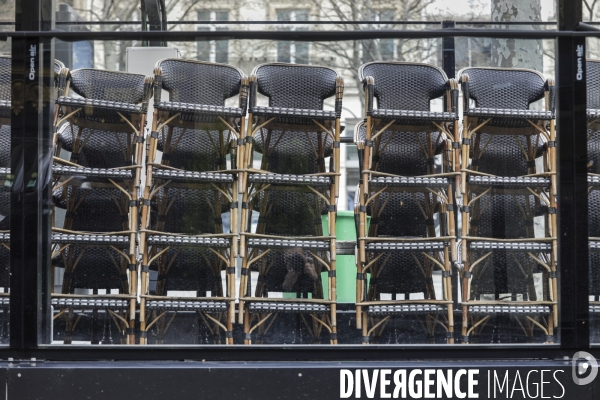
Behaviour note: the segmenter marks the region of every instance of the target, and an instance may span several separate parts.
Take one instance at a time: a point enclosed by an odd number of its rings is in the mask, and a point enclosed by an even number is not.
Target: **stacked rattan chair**
[[[156,64],[154,84],[154,117],[148,143],[146,178],[140,240],[142,259],[142,287],[140,310],[140,343],[146,344],[150,335],[153,343],[163,343],[176,314],[193,314],[198,319],[198,335],[208,336],[213,343],[233,343],[232,330],[235,319],[235,261],[237,252],[238,217],[237,144],[244,136],[245,117],[248,91],[247,79],[240,70],[228,65],[179,59],[163,59]],[[230,232],[224,234],[222,216],[223,212],[230,212]],[[150,292],[150,270],[157,271],[156,291]],[[226,107],[225,100],[239,95],[238,107]],[[161,89],[169,92],[169,100],[161,99]],[[225,272],[225,286],[220,275]]]
[[[589,293],[591,297],[589,310],[593,318],[592,323],[599,324],[598,317],[600,313],[600,122],[600,61],[589,59],[586,63],[587,83],[587,106],[588,134],[587,144],[588,162],[588,196],[589,268]]]
[[[453,317],[451,271],[452,250],[455,240],[453,186],[457,175],[458,145],[458,85],[454,79],[448,79],[443,71],[436,67],[425,64],[394,62],[371,62],[359,68],[359,76],[365,88],[366,119],[355,128],[354,139],[358,149],[361,174],[359,197],[355,209],[358,230],[357,277],[357,327],[362,329],[362,342],[379,341],[389,321],[397,317],[419,320],[430,342],[434,340],[436,326],[441,326],[447,343],[453,343]],[[433,278],[434,270],[441,271],[441,297],[436,298]],[[431,111],[431,101],[442,98],[441,111]],[[416,293],[422,293],[422,299],[415,299]]]
[[[66,209],[63,226],[55,220],[52,237],[53,251],[53,271],[64,268],[62,293],[52,293],[52,304],[56,313],[55,320],[64,316],[66,326],[65,343],[70,343],[77,325],[81,319],[91,315],[92,326],[96,327],[96,319],[104,315],[105,330],[109,333],[115,323],[122,343],[134,344],[134,328],[138,279],[137,268],[138,192],[142,167],[143,133],[148,102],[151,95],[152,79],[140,75],[91,69],[79,69],[70,72],[63,68],[59,78],[62,96],[58,97],[55,124],[55,153],[53,171],[53,193],[55,207]],[[100,343],[100,335],[92,328],[92,343]],[[63,151],[70,152],[68,160],[59,157]],[[112,341],[105,335],[103,343]]]
[[[546,342],[554,342],[553,331],[557,321],[556,249],[556,157],[554,121],[554,83],[534,70],[489,68],[467,68],[459,72],[464,100],[462,151],[462,224],[461,263],[463,323],[462,328],[463,343],[480,334],[487,323],[492,320],[498,331],[507,330],[512,322],[531,341],[536,327],[544,332]],[[531,103],[544,99],[544,109],[531,109]]]
[[[0,192],[0,213],[3,217],[0,221],[0,310],[0,343],[7,343],[9,331],[9,301],[10,271],[10,176],[11,167],[10,163],[11,157],[11,130],[10,123],[11,113],[10,109],[11,99],[11,57],[0,57],[0,183],[1,187]]]
[[[248,133],[245,139],[242,211],[242,227],[240,241],[240,251],[242,258],[242,271],[239,296],[239,321],[244,323],[245,344],[278,341],[269,337],[271,328],[280,314],[291,314],[286,317],[295,320],[300,329],[283,329],[318,343],[323,332],[331,344],[337,344],[335,257],[336,251],[335,232],[336,201],[339,177],[339,153],[340,119],[343,89],[343,80],[333,69],[315,66],[274,63],[256,66],[250,78],[250,94]],[[253,151],[263,154],[260,168],[253,168]],[[250,222],[252,210],[259,213],[258,224],[254,233]],[[324,109],[324,100],[335,96],[335,107],[332,111]],[[258,280],[253,294],[250,276],[253,271],[258,271]],[[328,234],[323,234],[321,215],[328,215]],[[321,272],[327,273],[327,296],[324,296]],[[258,94],[268,97],[268,105],[264,106],[257,104]],[[330,156],[329,169],[324,160]],[[284,298],[278,297],[273,293],[284,293]]]

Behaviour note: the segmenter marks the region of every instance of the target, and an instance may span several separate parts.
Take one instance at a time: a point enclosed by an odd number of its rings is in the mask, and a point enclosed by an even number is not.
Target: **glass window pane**
[[[198,41],[197,44],[197,53],[198,51],[197,59],[203,61],[210,61],[211,59],[211,41]],[[207,27],[206,27],[198,27],[197,29],[201,31],[207,31],[211,29]]]
[[[135,309],[135,343],[207,345],[250,342],[275,345],[320,343],[359,344],[365,339],[378,344],[549,343],[556,332],[555,263],[546,245],[550,237],[556,236],[551,189],[544,185],[526,188],[501,186],[504,179],[555,172],[546,138],[522,120],[506,122],[494,117],[462,144],[471,126],[485,122],[474,113],[463,117],[463,112],[476,107],[477,87],[495,80],[491,69],[469,71],[472,98],[463,103],[464,86],[459,87],[458,119],[413,124],[374,118],[374,128],[383,131],[372,147],[342,144],[339,155],[322,126],[335,130],[331,118],[315,123],[291,116],[255,116],[244,134],[255,132],[254,139],[234,148],[242,119],[236,115],[220,115],[226,123],[211,114],[189,113],[178,116],[166,109],[147,113],[144,145],[139,145],[130,125],[103,127],[111,116],[86,115],[83,109],[59,126],[60,158],[87,168],[141,165],[138,178],[113,179],[123,190],[104,180],[79,175],[55,190],[56,228],[104,233],[128,231],[135,218],[136,243],[133,247],[79,246],[54,244],[59,254],[54,261],[55,295],[83,296],[95,300],[116,293]],[[278,62],[319,65],[333,69],[283,79],[290,71],[261,74],[257,106],[335,111],[335,79],[340,73],[345,83],[341,122],[344,136],[366,139],[364,86],[357,70],[369,61],[400,61],[432,65],[423,76],[416,66],[386,75],[371,69],[378,92],[374,100],[374,109],[449,112],[447,83],[442,73],[442,40],[381,39],[331,42],[277,41],[278,31],[320,29],[310,24],[292,24],[316,18],[371,21],[363,25],[327,25],[328,29],[425,29],[426,23],[404,27],[391,22],[444,14],[438,6],[407,11],[402,6],[364,7],[358,16],[326,12],[334,7],[326,2],[310,8],[250,10],[251,5],[241,1],[234,9],[205,10],[182,17],[169,10],[169,21],[202,20],[213,21],[201,26],[173,24],[173,30],[273,29],[273,40],[221,40],[167,43],[166,51],[176,48],[177,54],[162,57],[230,64],[249,76],[257,65]],[[554,74],[554,43],[548,40],[501,41],[483,38],[456,38],[456,68],[505,66],[538,70],[514,86],[535,85],[539,99],[521,107],[542,112],[545,108],[543,81]],[[55,343],[128,342],[131,319],[128,309],[70,305],[56,310]],[[225,74],[194,70],[201,63],[191,63],[179,73],[163,69],[161,102],[172,100],[197,110],[239,106],[239,83],[216,84]],[[152,77],[157,60],[140,42],[77,42],[72,66],[91,66],[103,71],[133,71],[126,54],[137,54],[145,67],[134,72]],[[328,244],[271,248],[252,234],[314,238],[328,235],[336,220],[336,240],[363,240],[365,255],[331,255]],[[400,183],[392,189],[377,185],[359,186],[365,164],[375,173],[440,179],[435,187],[408,188]],[[285,191],[281,182],[268,186],[256,169],[284,175],[305,174],[315,181],[319,196],[304,187]],[[254,184],[239,188],[245,179],[200,185],[192,179],[194,174],[245,169]],[[277,19],[277,25],[223,25],[216,22],[245,18]],[[505,240],[543,244],[526,252],[496,247]],[[336,156],[339,160],[339,198],[332,198],[327,174],[337,169]],[[398,244],[409,238],[439,246],[407,252]],[[109,81],[99,93],[106,97],[127,93],[127,89]],[[484,104],[478,98],[480,108],[513,109],[497,99]],[[327,76],[328,89],[311,87],[313,76]],[[335,259],[337,298],[332,299],[330,272]],[[68,97],[90,97],[73,81]],[[473,15],[498,23],[506,20],[474,7],[481,14]],[[396,245],[394,251],[383,251],[373,244],[380,239]],[[148,197],[133,212],[125,192],[134,199]],[[226,242],[240,232],[246,233],[243,244]],[[182,247],[168,240],[183,237],[192,245]],[[337,318],[338,336],[329,334],[333,318]],[[211,246],[196,242],[201,234],[213,241]],[[477,247],[478,241],[497,246],[491,251]],[[128,114],[125,118],[136,127],[142,120]],[[489,175],[496,176],[487,187],[480,180]],[[332,216],[329,202],[336,203],[337,219]],[[534,55],[525,64],[521,50]],[[189,174],[187,181],[176,181],[178,174]],[[275,318],[267,317],[272,310],[283,311]],[[364,225],[355,225],[354,209]],[[465,180],[452,173],[463,169]],[[551,122],[534,122],[543,129]],[[162,233],[151,239],[148,230]],[[339,313],[331,314],[333,301]],[[58,115],[67,116],[67,106]]]

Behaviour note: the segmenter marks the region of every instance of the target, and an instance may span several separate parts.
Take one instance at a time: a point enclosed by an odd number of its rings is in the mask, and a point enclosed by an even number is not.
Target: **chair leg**
[[[101,340],[100,343],[104,345],[110,344],[114,344],[112,337],[111,322],[109,319],[109,314],[108,310],[105,310],[104,320],[103,335]]]
[[[362,312],[362,344],[364,345],[369,343],[368,340],[368,316],[366,312]]]
[[[250,345],[251,341],[249,337],[250,331],[250,313],[247,311],[243,310],[241,307],[240,312],[243,312],[244,333],[245,337],[244,338],[244,344],[246,345]]]

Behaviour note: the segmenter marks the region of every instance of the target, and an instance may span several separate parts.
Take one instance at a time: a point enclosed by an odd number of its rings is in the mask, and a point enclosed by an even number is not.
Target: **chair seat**
[[[600,176],[589,176],[588,174],[587,179],[588,186],[600,186]],[[1,173],[1,168],[0,171]]]
[[[247,241],[248,247],[255,248],[300,248],[310,250],[314,250],[329,251],[330,247],[329,241],[325,240],[307,240],[287,239],[259,238],[249,237]]]
[[[168,297],[162,299],[155,299],[147,300],[145,304],[146,309],[153,309],[167,311],[193,311],[218,312],[227,312],[228,306],[228,302],[215,300],[216,301],[208,301],[204,299],[201,300],[190,298],[190,300],[169,300]]]
[[[329,187],[331,184],[331,177],[327,176],[296,175],[286,174],[265,174],[257,173],[248,175],[248,183],[280,184],[285,185],[295,185],[318,186],[324,186]]]
[[[231,239],[227,238],[204,236],[206,237],[199,236],[177,235],[161,235],[153,234],[148,236],[147,241],[148,245],[171,246],[189,246],[200,247],[223,248],[229,248],[231,245]]]
[[[370,315],[381,315],[404,314],[444,314],[448,312],[447,307],[433,304],[398,304],[396,305],[387,305],[367,306],[367,313]]]
[[[114,101],[83,98],[76,98],[61,96],[56,101],[57,104],[76,108],[79,107],[83,107],[87,115],[89,115],[91,110],[95,108],[113,111],[116,112],[123,112],[135,114],[141,114],[142,110],[141,105],[137,105],[132,103],[127,103]]]
[[[492,118],[528,119],[541,120],[550,120],[554,119],[554,113],[550,111],[521,109],[506,109],[484,108],[472,108],[467,110],[464,114],[469,117]]]
[[[547,242],[505,242],[483,241],[474,241],[469,243],[469,249],[475,251],[483,251],[490,252],[488,251],[518,252],[550,252],[552,248],[551,244]]]
[[[161,101],[156,108],[160,111],[165,111],[171,114],[180,113],[183,115],[179,118],[186,121],[205,122],[212,122],[216,121],[217,117],[227,118],[231,117],[236,118],[242,117],[246,113],[241,108],[210,105],[177,102]]]
[[[467,180],[471,186],[479,186],[514,189],[533,187],[550,188],[551,179],[544,177],[512,177],[492,176],[470,175]]]
[[[458,120],[458,114],[453,112],[438,112],[426,111],[408,110],[386,109],[374,109],[371,114],[373,118],[385,120],[400,120],[395,123],[403,125],[420,125],[431,124],[432,121],[439,122],[452,122]]]
[[[511,304],[503,305],[484,305],[468,304],[470,314],[491,314],[495,313],[525,315],[530,315],[551,314],[551,307],[544,305],[509,305]]]
[[[68,308],[72,308],[82,310],[107,309],[115,310],[117,309],[128,310],[130,303],[130,299],[103,297],[92,298],[94,297],[53,297],[50,302],[55,309]]]
[[[311,109],[284,108],[282,107],[265,107],[255,106],[250,112],[255,116],[259,116],[268,118],[275,117],[287,117],[304,119],[333,120],[337,119],[335,111]]]
[[[287,302],[262,302],[252,301],[247,303],[250,313],[268,312],[285,313],[304,313],[325,314],[330,313],[331,309],[329,305],[311,303]]]
[[[595,118],[600,118],[600,109],[588,109],[586,110],[587,114],[587,118],[590,120],[597,119]]]
[[[11,118],[11,101],[9,100],[0,100],[0,118],[7,118],[5,119]]]
[[[436,251],[443,251],[449,245],[448,242],[438,241],[417,241],[420,239],[416,238],[414,242],[382,242],[382,241],[366,243],[365,250],[369,252],[406,252],[423,251],[427,252]]]
[[[87,180],[105,180],[109,179],[126,180],[133,178],[133,171],[130,169],[117,169],[95,168],[79,167],[71,166],[53,165],[52,170],[54,175],[71,176],[75,176]]]
[[[397,187],[417,187],[440,188],[447,188],[449,184],[449,180],[447,178],[439,177],[389,177],[374,177],[369,180],[369,186],[374,187],[388,186]]]
[[[6,180],[11,173],[11,168],[0,168],[0,180]]]
[[[75,234],[67,233],[52,233],[52,243],[59,244],[71,244],[80,246],[87,245],[119,246],[119,248],[129,247],[130,239],[129,235],[103,235],[79,233]]]
[[[600,252],[600,242],[598,241],[589,241],[588,244],[590,252]]]
[[[175,170],[155,168],[152,173],[153,178],[176,181],[195,182],[232,183],[234,180],[234,175],[229,173],[207,172],[203,172],[179,170]]]

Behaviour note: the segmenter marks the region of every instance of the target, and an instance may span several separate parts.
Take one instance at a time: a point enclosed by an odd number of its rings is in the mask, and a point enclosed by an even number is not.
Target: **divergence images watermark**
[[[349,398],[382,399],[394,398],[399,399],[426,399],[430,398],[461,399],[553,399],[568,398],[565,387],[569,378],[566,369],[519,369],[510,370],[501,368],[484,370],[476,369],[453,369],[415,368],[413,369],[358,369],[354,370],[344,369],[340,370],[340,388],[339,397],[343,399]],[[582,351],[574,354],[571,361],[573,382],[578,386],[589,385],[598,375],[598,363],[591,354]]]

